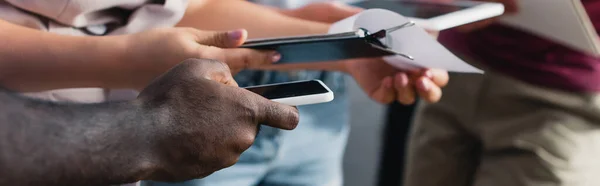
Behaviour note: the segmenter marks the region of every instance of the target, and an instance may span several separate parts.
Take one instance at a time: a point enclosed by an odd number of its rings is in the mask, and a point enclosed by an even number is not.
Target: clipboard
[[[394,55],[399,55],[411,60],[414,58],[409,55],[393,51],[386,40],[390,33],[406,27],[414,26],[414,22],[407,22],[407,23],[372,33],[365,29],[361,28],[356,31],[332,34],[301,36],[263,39],[249,40],[240,47],[262,50],[274,50],[281,54],[282,57],[278,63],[294,63],[313,62],[332,61],[357,58],[365,58],[380,57]]]

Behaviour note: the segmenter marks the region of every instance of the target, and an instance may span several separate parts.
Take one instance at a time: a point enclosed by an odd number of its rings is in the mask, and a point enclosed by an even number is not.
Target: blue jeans
[[[284,76],[280,73],[265,79],[264,74],[253,80],[263,79],[270,83],[298,79],[321,79],[334,91],[335,99],[330,103],[302,106],[298,107],[300,114],[300,123],[294,131],[284,131],[264,126],[251,147],[241,155],[239,162],[233,166],[214,173],[206,178],[171,184],[147,181],[142,182],[142,186],[271,186],[283,185],[290,186],[342,186],[342,158],[349,130],[348,102],[342,76],[338,74],[302,71]],[[246,84],[248,76],[235,77],[242,86],[247,86],[253,84]],[[290,77],[294,79],[284,79]]]

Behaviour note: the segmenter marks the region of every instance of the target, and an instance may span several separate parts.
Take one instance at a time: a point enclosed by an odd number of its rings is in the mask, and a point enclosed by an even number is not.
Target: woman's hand
[[[122,60],[132,64],[127,67],[132,67],[126,71],[131,73],[130,83],[136,88],[144,87],[149,81],[182,61],[190,58],[211,59],[225,62],[231,69],[233,74],[245,68],[271,64],[279,60],[282,57],[274,51],[262,51],[249,49],[237,48],[244,43],[247,37],[247,32],[244,30],[237,30],[226,32],[215,32],[203,31],[191,28],[162,28],[136,34],[127,35],[122,38],[126,50],[123,55]]]

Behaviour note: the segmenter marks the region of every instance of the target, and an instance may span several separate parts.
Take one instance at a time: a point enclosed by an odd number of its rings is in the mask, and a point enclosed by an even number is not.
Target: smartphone
[[[499,16],[504,13],[504,6],[500,3],[468,1],[459,1],[437,2],[430,0],[383,0],[379,1],[363,1],[352,3],[352,5],[368,9],[375,8],[385,9],[396,12],[409,18],[419,26],[425,29],[439,31],[455,27],[474,22]]]
[[[298,81],[282,83],[262,85],[258,86],[245,87],[245,89],[260,95],[264,97],[273,101],[292,106],[296,106],[313,104],[329,102],[333,100],[334,96],[333,92],[320,80],[308,80],[304,81]]]

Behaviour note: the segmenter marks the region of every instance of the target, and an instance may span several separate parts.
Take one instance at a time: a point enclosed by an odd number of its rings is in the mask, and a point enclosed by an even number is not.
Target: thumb
[[[198,33],[202,35],[198,37],[197,41],[199,44],[223,48],[235,48],[240,46],[247,40],[248,34],[245,29],[240,29],[224,32],[214,32],[206,34],[207,33]]]
[[[509,13],[514,13],[518,12],[519,7],[518,6],[517,0],[506,0],[504,3],[506,10]]]
[[[298,108],[271,101],[256,94],[253,95],[257,97],[258,109],[258,115],[256,116],[259,122],[260,123],[269,126],[286,130],[293,130],[298,125],[299,121],[299,113]]]

